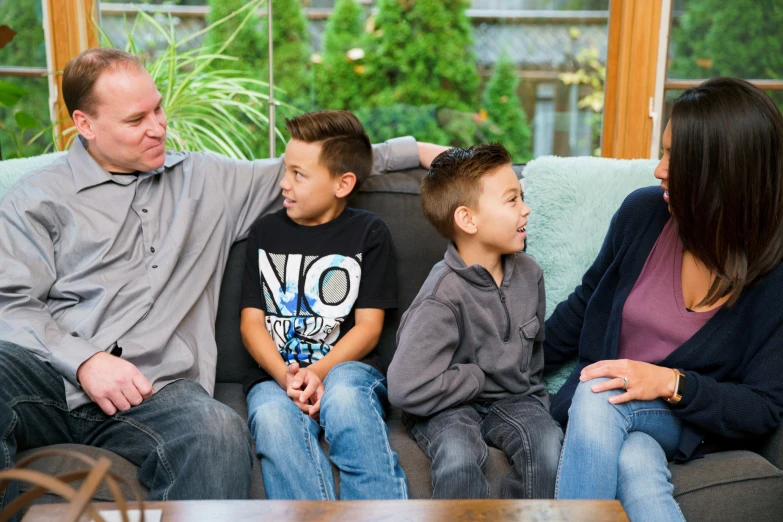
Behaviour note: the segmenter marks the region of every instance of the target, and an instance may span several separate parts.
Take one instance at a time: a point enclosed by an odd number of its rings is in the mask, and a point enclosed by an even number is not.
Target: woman
[[[783,406],[783,349],[783,205],[783,115],[761,90],[742,80],[718,78],[685,91],[674,104],[671,119],[663,135],[663,156],[654,173],[662,185],[639,190],[629,196],[615,215],[599,255],[574,292],[558,306],[546,324],[546,365],[555,365],[579,354],[579,365],[552,402],[553,417],[567,427],[556,488],[557,498],[620,499],[632,520],[684,520],[673,497],[667,461],[691,459],[771,431],[779,425]]]

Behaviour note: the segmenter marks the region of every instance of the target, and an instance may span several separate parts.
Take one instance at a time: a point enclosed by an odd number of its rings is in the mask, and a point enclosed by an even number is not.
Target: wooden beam
[[[98,20],[98,0],[41,0],[44,14],[44,28],[46,35],[47,55],[49,71],[53,72],[50,83],[50,99],[53,104],[51,111],[56,133],[60,137],[57,142],[60,149],[64,148],[66,141],[62,136],[63,132],[73,126],[62,97],[62,72],[69,61],[87,49],[99,46],[98,34],[93,22]]]
[[[655,92],[656,69],[659,47],[658,43],[661,17],[661,2],[642,0],[612,0],[610,10],[607,65],[601,151],[602,157],[624,158],[628,159],[649,157],[653,123],[650,117],[650,104]]]
[[[665,89],[670,90],[684,90],[698,85],[707,80],[706,79],[692,80],[680,80],[674,79],[672,80],[667,80],[664,85]],[[765,80],[747,79],[747,81],[757,86],[763,90],[778,91],[783,90],[783,80]]]

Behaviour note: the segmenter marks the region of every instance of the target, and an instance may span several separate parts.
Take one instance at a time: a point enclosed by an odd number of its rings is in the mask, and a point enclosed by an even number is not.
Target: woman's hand
[[[621,360],[605,360],[590,365],[581,370],[580,381],[584,382],[594,379],[604,377],[611,379],[591,386],[592,391],[596,393],[614,389],[623,389],[627,380],[626,393],[610,397],[609,402],[613,404],[623,403],[632,400],[653,400],[661,397],[668,398],[674,394],[676,374],[672,369],[637,361],[625,359]]]

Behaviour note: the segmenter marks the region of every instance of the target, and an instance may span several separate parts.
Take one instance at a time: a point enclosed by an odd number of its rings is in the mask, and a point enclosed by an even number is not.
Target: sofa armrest
[[[779,469],[783,469],[783,426],[779,426],[775,431],[765,438],[760,448],[759,453]]]

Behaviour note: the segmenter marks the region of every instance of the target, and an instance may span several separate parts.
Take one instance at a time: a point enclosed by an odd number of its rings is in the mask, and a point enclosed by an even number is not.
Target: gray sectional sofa
[[[671,464],[676,496],[688,520],[718,521],[723,520],[783,520],[783,432],[779,430],[771,436],[754,442],[746,449],[713,454],[683,465]],[[425,171],[420,169],[374,177],[366,183],[354,204],[378,213],[388,224],[394,239],[398,257],[400,309],[388,314],[379,348],[388,363],[394,352],[396,330],[400,317],[415,296],[433,264],[442,258],[446,243],[423,218],[418,196],[419,183]],[[224,276],[216,327],[219,352],[215,393],[217,399],[229,405],[246,418],[247,411],[240,381],[245,368],[254,364],[243,348],[239,330],[239,299],[242,280],[245,244],[241,241],[233,247]],[[408,438],[399,411],[391,410],[388,421],[391,442],[407,475],[411,498],[429,498],[431,494],[429,463],[414,441]],[[92,456],[106,455],[112,459],[114,472],[120,474],[145,494],[145,489],[136,480],[136,470],[133,465],[112,453],[84,446],[63,445],[68,449],[75,449]],[[509,468],[506,458],[500,451],[492,449],[486,468],[493,496],[498,496],[502,476]],[[36,463],[37,468],[53,474],[71,470],[77,465],[65,458],[43,458]],[[253,468],[252,498],[265,498],[259,465]],[[112,500],[106,488],[102,488],[95,499]],[[541,190],[543,180],[531,185],[531,190]],[[20,453],[20,458],[38,450]],[[571,289],[578,283],[578,279],[570,283]],[[537,241],[533,231],[530,241]]]

